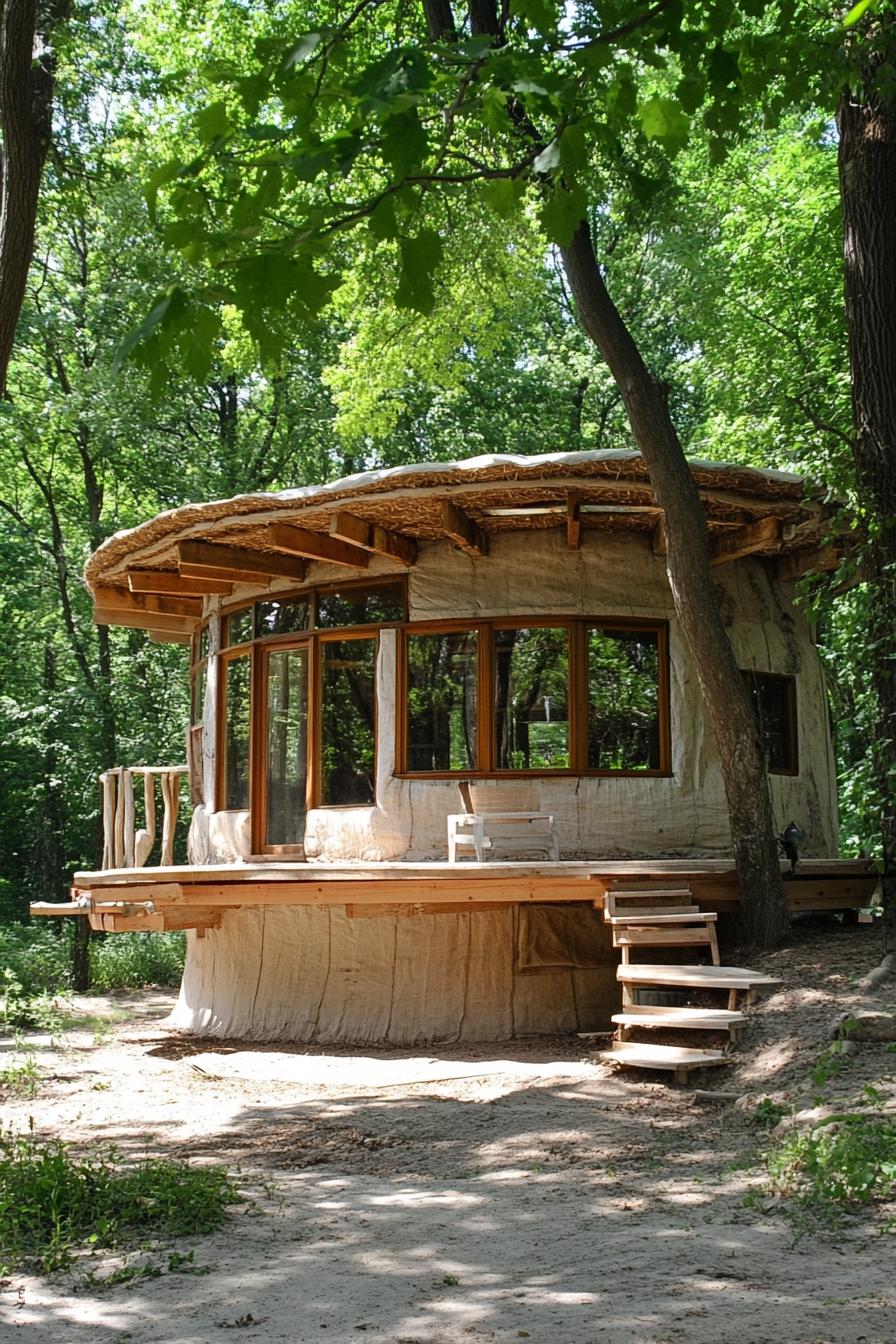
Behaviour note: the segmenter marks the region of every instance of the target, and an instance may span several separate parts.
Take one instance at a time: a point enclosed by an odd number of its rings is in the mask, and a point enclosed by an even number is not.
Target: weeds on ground
[[[30,1099],[35,1096],[40,1074],[34,1059],[30,1054],[19,1060],[14,1057],[12,1061],[0,1067],[0,1096],[4,1095]]]
[[[47,1274],[68,1267],[78,1251],[139,1246],[149,1240],[207,1234],[222,1225],[229,1206],[239,1199],[235,1184],[224,1170],[192,1167],[182,1162],[147,1158],[134,1165],[125,1165],[115,1149],[85,1157],[75,1156],[70,1145],[7,1133],[0,1135],[0,1245],[5,1263],[0,1265],[0,1274],[18,1264]]]
[[[887,1117],[864,1114],[844,1114],[830,1117],[810,1130],[791,1132],[766,1156],[772,1191],[794,1201],[803,1215],[820,1228],[835,1230],[842,1225],[843,1216],[887,1199],[896,1192],[896,1127]]]

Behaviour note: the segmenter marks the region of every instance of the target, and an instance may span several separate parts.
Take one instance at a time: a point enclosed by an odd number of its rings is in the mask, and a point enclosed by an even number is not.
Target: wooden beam
[[[824,573],[835,569],[840,559],[840,553],[834,545],[820,548],[793,552],[780,558],[777,565],[777,579],[782,582],[795,581],[811,573]]]
[[[483,557],[488,554],[489,538],[469,516],[449,500],[443,500],[441,506],[441,527],[453,544],[470,555]]]
[[[651,541],[653,554],[664,558],[667,554],[667,542],[665,524],[664,518],[661,518],[654,526],[651,536]]]
[[[148,630],[150,641],[155,642],[169,644],[176,644],[188,646],[192,643],[192,635],[189,633],[185,633],[173,631],[163,631],[156,629]]]
[[[413,540],[365,520],[347,511],[338,511],[331,520],[330,535],[371,552],[396,560],[408,567],[415,565],[417,557],[417,545]]]
[[[575,491],[567,491],[566,514],[567,544],[569,549],[576,550],[580,548],[581,534],[581,510],[579,497]]]
[[[716,538],[711,544],[711,565],[718,566],[744,557],[759,551],[768,551],[779,547],[782,539],[782,524],[780,519],[773,517],[766,517],[755,522],[735,528]]]
[[[134,594],[123,588],[102,587],[96,590],[94,598],[95,605],[109,611],[120,611],[125,614],[156,614],[168,616],[176,616],[198,619],[202,613],[202,598],[187,596],[180,597],[151,594]]]
[[[185,578],[176,571],[133,570],[128,572],[128,585],[131,593],[188,595],[217,595],[228,596],[232,594],[233,585],[231,581],[208,578]]]
[[[205,541],[184,541],[177,546],[179,571],[186,577],[206,578],[211,577],[227,578],[234,581],[255,582],[272,577],[280,577],[303,581],[307,573],[307,564],[301,559]]]
[[[100,606],[95,606],[93,616],[93,624],[144,630],[151,633],[178,635],[186,636],[188,641],[196,623],[193,619],[180,616],[171,616],[154,613],[125,612],[116,608],[110,609]]]
[[[257,535],[259,540],[273,549],[288,554],[354,568],[366,568],[369,564],[369,551],[323,533],[318,533],[286,523],[273,523],[262,529]]]
[[[430,903],[360,904],[350,903],[345,906],[347,918],[404,917],[419,915],[459,914],[458,905],[450,902]],[[463,907],[463,911],[493,912],[507,909],[506,903],[493,901],[469,901]]]

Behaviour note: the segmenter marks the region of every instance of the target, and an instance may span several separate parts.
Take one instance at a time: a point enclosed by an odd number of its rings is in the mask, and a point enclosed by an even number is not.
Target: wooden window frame
[[[477,620],[456,619],[407,623],[400,630],[396,684],[396,777],[411,780],[459,780],[591,777],[600,778],[667,778],[672,776],[669,647],[669,623],[661,620],[559,614],[531,616],[503,616]],[[566,628],[568,632],[568,694],[570,765],[562,768],[527,770],[498,769],[495,765],[495,633],[496,629]],[[593,629],[657,635],[658,678],[659,768],[653,769],[608,770],[588,768],[588,694],[586,630]],[[414,636],[452,633],[460,630],[478,633],[478,675],[477,768],[452,771],[412,771],[407,768],[408,734],[408,640]]]
[[[773,682],[784,686],[786,691],[787,723],[787,732],[786,739],[789,764],[785,767],[778,767],[767,764],[767,773],[771,775],[796,778],[800,773],[797,679],[795,675],[750,669],[742,669],[742,674],[751,692],[754,685],[758,688],[760,682]]]
[[[406,573],[340,581],[336,580],[324,583],[257,594],[248,601],[243,599],[221,610],[221,651],[252,646],[258,643],[303,638],[311,634],[335,633],[342,630],[368,631],[403,627],[407,624],[408,598],[408,579]],[[390,585],[400,589],[405,613],[404,619],[387,622],[348,626],[317,626],[317,596],[339,593],[354,589],[377,588]],[[296,600],[306,600],[309,607],[309,622],[306,630],[259,636],[254,633],[253,619],[253,638],[235,645],[229,643],[229,622],[232,617],[253,608],[256,604],[273,601],[286,603]]]

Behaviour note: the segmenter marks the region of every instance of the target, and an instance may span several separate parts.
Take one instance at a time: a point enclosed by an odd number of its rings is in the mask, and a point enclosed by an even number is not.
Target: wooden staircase
[[[607,892],[603,903],[605,920],[611,925],[614,947],[620,948],[621,962],[616,975],[622,986],[622,1009],[611,1018],[618,1026],[612,1049],[599,1052],[601,1060],[622,1066],[673,1071],[676,1081],[686,1082],[692,1070],[726,1063],[728,1045],[739,1036],[747,1020],[738,1006],[740,994],[748,1001],[759,987],[776,986],[780,981],[749,968],[721,967],[716,932],[716,913],[699,910],[688,887],[657,890],[615,888]],[[712,965],[631,964],[632,948],[651,947],[706,947]],[[726,1007],[702,1007],[638,1003],[638,992],[641,987],[655,991],[671,988],[701,992],[726,993]],[[725,1048],[675,1045],[630,1040],[632,1030],[728,1034]]]

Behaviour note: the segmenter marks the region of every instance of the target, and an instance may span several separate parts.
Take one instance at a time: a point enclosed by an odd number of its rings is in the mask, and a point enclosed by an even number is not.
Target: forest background
[[[632,447],[631,434],[617,387],[579,326],[543,210],[519,208],[494,186],[474,210],[445,207],[438,261],[410,295],[402,245],[370,250],[368,233],[339,238],[339,277],[293,327],[246,323],[232,308],[171,334],[161,359],[123,357],[174,285],[195,286],[206,257],[190,249],[190,211],[157,210],[155,194],[168,172],[221,135],[220,83],[247,83],[288,19],[296,32],[321,19],[299,5],[135,3],[72,5],[51,33],[55,80],[53,133],[41,188],[38,237],[0,419],[0,909],[6,920],[24,918],[29,899],[63,900],[72,870],[97,865],[100,849],[98,773],[111,764],[175,762],[183,758],[187,702],[187,651],[150,642],[142,632],[95,627],[79,573],[88,554],[114,531],[184,502],[324,481],[361,469],[498,452],[525,453]],[[590,223],[609,288],[653,371],[665,381],[678,432],[688,455],[805,472],[844,502],[849,521],[863,514],[854,479],[836,131],[830,107],[812,106],[741,124],[720,153],[719,128],[693,120],[685,130],[656,96],[639,132],[637,170],[607,181]],[[876,852],[880,808],[868,764],[874,712],[867,672],[867,592],[841,572],[805,589],[828,672],[840,773],[843,853]],[[242,206],[247,239],[274,201],[272,178],[260,173]]]

